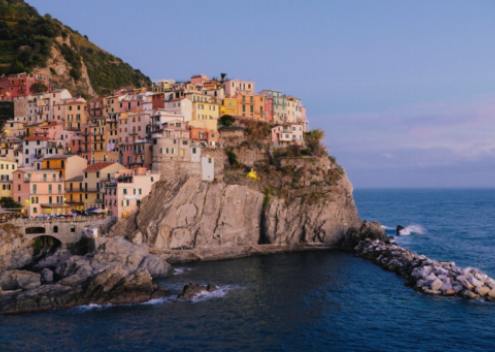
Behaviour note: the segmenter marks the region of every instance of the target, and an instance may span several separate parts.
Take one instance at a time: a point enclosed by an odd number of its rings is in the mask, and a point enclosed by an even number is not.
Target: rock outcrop
[[[100,241],[95,252],[83,256],[73,255],[66,250],[61,250],[35,264],[32,270],[5,270],[0,277],[0,312],[7,313],[17,313],[53,309],[92,303],[101,304],[113,303],[118,304],[142,302],[164,294],[162,290],[154,283],[153,279],[167,274],[171,266],[161,258],[149,253],[147,246],[133,244],[123,238],[109,238]]]
[[[169,181],[161,181],[156,183],[151,193],[143,202],[137,214],[131,218],[122,221],[113,228],[112,235],[124,235],[137,244],[147,243],[153,251],[179,259],[218,259],[286,248],[292,249],[323,246],[330,247],[337,244],[350,227],[358,225],[359,220],[352,196],[352,186],[343,172],[330,180],[328,175],[336,171],[336,165],[328,158],[298,158],[291,161],[290,171],[276,173],[269,171],[258,171],[259,179],[251,182],[239,171],[237,182],[218,180],[210,183],[202,181],[196,176],[185,176]]]
[[[211,284],[203,285],[195,283],[189,283],[185,285],[184,286],[182,290],[178,295],[177,298],[185,300],[191,300],[203,294],[212,292],[217,290],[219,288],[214,285]]]

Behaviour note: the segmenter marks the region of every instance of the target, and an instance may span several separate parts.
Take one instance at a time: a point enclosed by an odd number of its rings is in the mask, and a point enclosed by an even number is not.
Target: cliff
[[[148,244],[151,251],[166,254],[172,261],[215,259],[277,251],[335,246],[350,227],[358,226],[360,222],[352,196],[352,187],[346,175],[331,157],[323,156],[280,157],[271,161],[264,153],[259,153],[255,161],[256,179],[249,179],[243,167],[229,165],[228,157],[214,161],[226,163],[214,182],[201,181],[199,177],[184,175],[156,183],[151,193],[143,202],[139,210],[133,217],[121,221],[113,228],[112,235],[124,235],[136,244]],[[243,153],[237,149],[237,157],[255,155],[259,148],[253,147]]]
[[[47,75],[55,88],[66,88],[76,95],[91,96],[97,94],[105,94],[122,87],[138,87],[150,85],[150,79],[142,73],[120,59],[100,48],[83,35],[48,15],[42,16],[32,7],[22,0],[0,0],[0,74],[7,74],[25,72]]]

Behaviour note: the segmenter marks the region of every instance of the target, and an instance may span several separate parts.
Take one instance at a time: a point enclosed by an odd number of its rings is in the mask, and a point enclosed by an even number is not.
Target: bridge
[[[31,219],[17,218],[8,222],[18,227],[20,232],[26,237],[33,240],[40,237],[47,238],[53,238],[60,242],[63,247],[79,241],[83,235],[88,234],[94,236],[98,236],[101,230],[110,227],[113,218],[105,216],[78,216],[80,217],[44,219]]]

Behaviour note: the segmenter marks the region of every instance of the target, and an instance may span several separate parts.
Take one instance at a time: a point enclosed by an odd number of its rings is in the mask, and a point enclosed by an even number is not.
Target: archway
[[[37,260],[44,258],[53,254],[58,249],[62,246],[62,242],[58,239],[52,236],[45,235],[37,237],[34,241],[33,246],[34,251],[33,252],[33,257]]]

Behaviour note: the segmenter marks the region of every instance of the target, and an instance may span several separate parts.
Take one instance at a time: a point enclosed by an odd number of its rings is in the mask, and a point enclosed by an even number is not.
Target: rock
[[[37,288],[41,285],[41,279],[40,274],[33,272],[25,270],[12,270],[6,271],[0,276],[0,287],[4,290],[14,290],[21,289],[25,290]]]
[[[359,239],[354,245],[354,252],[359,255],[375,262],[387,270],[396,272],[407,280],[409,284],[418,290],[427,294],[451,296],[456,295],[471,299],[483,297],[487,297],[495,300],[495,281],[487,275],[479,270],[474,268],[460,268],[456,266],[454,262],[439,262],[421,255],[416,254],[395,244],[378,239],[373,235],[369,238],[365,237],[361,238],[359,234],[351,233],[353,240]]]
[[[176,296],[180,299],[190,300],[203,293],[207,292],[211,292],[217,290],[217,286],[210,284],[208,284],[205,286],[195,283],[189,283],[184,286],[182,291]]]
[[[150,273],[153,278],[165,277],[170,273],[171,269],[170,264],[163,259],[155,255],[147,255],[139,266],[145,269]]]
[[[14,313],[43,310],[92,303],[113,303],[117,304],[142,302],[165,294],[153,281],[153,276],[165,275],[169,269],[169,265],[158,257],[149,253],[147,246],[137,246],[121,238],[99,238],[99,244],[94,254],[82,256],[74,255],[67,257],[57,254],[55,258],[46,258],[42,264],[41,275],[37,273],[21,271],[8,271],[2,274],[0,278],[1,287],[10,288],[11,295],[0,295],[0,312]],[[23,290],[11,291],[19,288]],[[55,277],[57,282],[53,283]]]
[[[490,288],[489,288],[485,286],[481,286],[476,288],[476,292],[481,296],[487,296],[489,293],[490,292]]]
[[[434,291],[440,291],[444,284],[440,279],[436,278],[431,284],[431,289]]]
[[[46,268],[44,268],[41,272],[41,279],[43,283],[52,283],[53,281],[53,273],[50,269]]]

